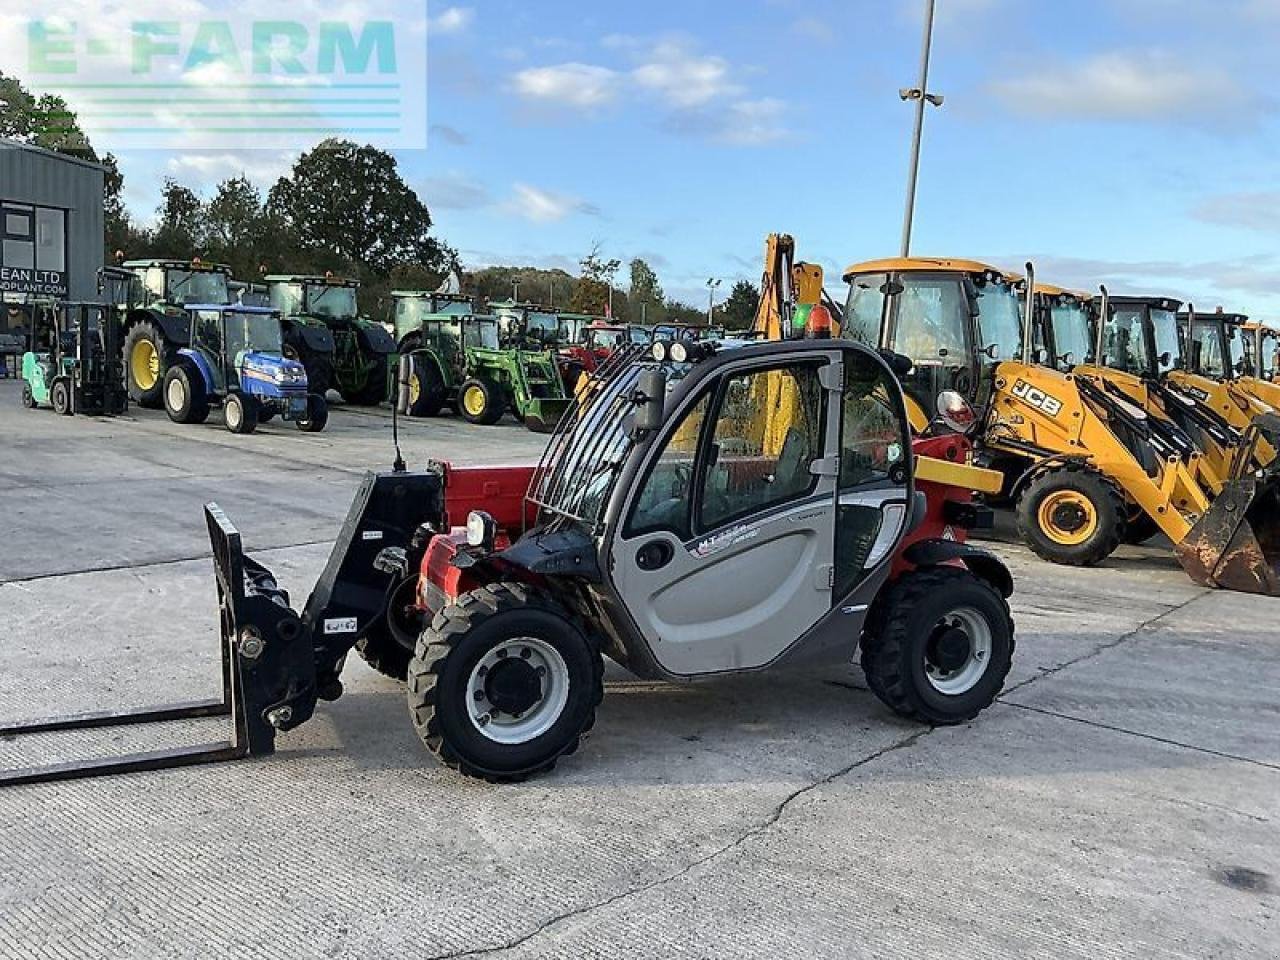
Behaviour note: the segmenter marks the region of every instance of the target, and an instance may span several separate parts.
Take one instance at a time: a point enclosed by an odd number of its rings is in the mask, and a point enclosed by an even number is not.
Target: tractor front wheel
[[[228,394],[224,402],[224,412],[226,428],[234,434],[251,434],[256,430],[258,423],[259,404],[255,397],[236,391]]]
[[[302,432],[315,433],[323,431],[328,422],[328,412],[327,401],[321,394],[312,393],[307,396],[307,410],[306,415],[296,421],[297,428]]]
[[[495,782],[516,781],[552,768],[560,757],[573,753],[594,722],[596,709],[603,696],[602,655],[567,610],[546,592],[516,583],[496,583],[468,592],[438,614],[420,638],[408,669],[408,702],[414,728],[428,749],[443,763],[463,773]]]
[[[491,425],[497,423],[503,415],[505,404],[501,388],[491,380],[481,377],[474,377],[463,382],[459,389],[458,408],[462,417],[469,422],[484,425]]]
[[[1087,468],[1069,466],[1044,473],[1032,480],[1018,500],[1016,513],[1019,531],[1025,541],[1037,555],[1052,562],[1080,566],[1093,566],[1111,555],[1124,538],[1126,513],[1123,497],[1114,485],[1099,473]]]
[[[961,568],[941,567],[907,572],[890,586],[862,643],[861,664],[872,692],[898,714],[931,724],[953,724],[969,721],[996,699],[1010,668],[1015,644],[1013,622],[1005,598],[986,581]]]
[[[167,344],[163,333],[157,325],[147,320],[140,320],[131,326],[125,336],[123,347],[123,357],[129,398],[140,406],[147,408],[160,408],[164,403],[163,391],[166,374],[173,360],[173,351]]]
[[[60,378],[54,381],[51,390],[51,404],[56,414],[65,416],[72,414],[70,386],[66,379]]]
[[[169,369],[165,376],[163,393],[166,412],[173,422],[184,424],[203,423],[209,416],[209,406],[202,375],[194,365],[188,361],[178,363]]]

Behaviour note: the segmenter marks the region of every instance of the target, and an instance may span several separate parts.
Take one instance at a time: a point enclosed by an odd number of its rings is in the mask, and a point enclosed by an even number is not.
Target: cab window
[[[1269,380],[1274,379],[1280,366],[1280,336],[1270,331],[1263,331],[1261,335],[1261,373],[1262,379]]]
[[[1220,332],[1216,322],[1198,322],[1193,325],[1192,341],[1200,345],[1199,367],[1198,372],[1209,377],[1218,379],[1226,377],[1226,363],[1223,355]]]
[[[1017,359],[1021,354],[1022,338],[1021,299],[1011,285],[1001,280],[987,280],[976,285],[978,301],[978,321],[981,337],[980,348],[989,351],[989,359],[996,361]]]
[[[1144,333],[1142,307],[1131,308],[1117,307],[1106,325],[1104,336],[1104,356],[1103,365],[1124,372],[1142,374],[1147,372],[1146,339]]]
[[[668,530],[684,542],[692,538],[690,505],[698,443],[711,401],[710,393],[706,393],[682,417],[657,458],[653,463],[626,524],[624,537]]]
[[[886,274],[871,274],[855,277],[850,281],[842,331],[843,336],[874,348],[879,346],[881,339],[881,330],[885,296],[884,288],[888,278]]]

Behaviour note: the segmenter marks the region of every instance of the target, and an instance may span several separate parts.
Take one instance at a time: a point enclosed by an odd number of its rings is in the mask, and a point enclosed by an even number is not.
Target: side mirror
[[[879,287],[879,291],[886,296],[898,295],[904,292],[905,288],[900,282],[890,280],[886,282]]]
[[[997,359],[999,351],[999,344],[993,343],[981,349],[980,348],[979,353],[993,360]]]
[[[637,408],[634,418],[635,430],[646,432],[653,432],[659,430],[664,421],[666,388],[667,380],[665,372],[659,368],[652,368],[644,370],[638,379],[637,387],[633,395]]]
[[[1048,350],[1042,347],[1039,347],[1034,349],[1033,357],[1035,365],[1047,365],[1049,358],[1049,354]]]
[[[1066,367],[1071,367],[1075,365],[1074,356],[1072,352],[1068,351],[1059,358],[1059,362]]]
[[[1157,359],[1160,366],[1168,366],[1173,357],[1169,351],[1164,351]]]
[[[887,350],[879,350],[881,356],[890,367],[897,378],[901,379],[909,374],[914,364],[911,358],[895,352]]]

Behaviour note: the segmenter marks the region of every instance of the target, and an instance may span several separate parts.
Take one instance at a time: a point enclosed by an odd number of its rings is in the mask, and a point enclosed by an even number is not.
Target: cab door
[[[667,429],[651,455],[644,477],[625,508],[623,527],[611,547],[613,578],[633,619],[660,665],[672,674],[689,675],[762,666],[773,660],[831,610],[840,417],[831,398],[839,398],[841,365],[839,350],[785,361],[748,361],[725,368]]]

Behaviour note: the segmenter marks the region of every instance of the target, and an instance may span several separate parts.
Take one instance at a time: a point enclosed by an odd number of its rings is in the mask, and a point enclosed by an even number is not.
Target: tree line
[[[303,155],[264,193],[243,175],[223,179],[206,198],[171,177],[165,180],[153,225],[135,223],[123,200],[124,176],[114,155],[97,153],[66,101],[55,95],[32,96],[16,79],[0,74],[0,136],[101,163],[107,169],[104,184],[105,237],[104,262],[152,257],[196,257],[229,265],[237,278],[251,282],[266,273],[332,273],[361,280],[361,310],[375,316],[390,289],[435,289],[453,270],[461,274],[464,291],[491,300],[518,298],[600,317],[608,313],[621,322],[706,322],[706,310],[665,295],[653,268],[639,257],[628,262],[626,287],[619,284],[620,260],[603,258],[597,245],[580,258],[578,274],[525,266],[492,266],[466,272],[454,249],[431,233],[433,222],[427,205],[401,177],[395,157],[386,151],[341,139],[327,139]],[[739,280],[716,313],[716,322],[738,330],[751,325],[759,297],[755,285]]]

